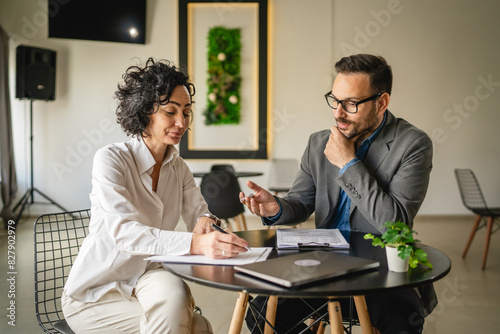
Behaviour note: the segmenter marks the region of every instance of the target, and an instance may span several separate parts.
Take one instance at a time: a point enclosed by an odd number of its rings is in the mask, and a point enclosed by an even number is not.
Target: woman
[[[95,155],[92,178],[90,233],[84,241],[68,278],[62,298],[63,311],[70,327],[77,333],[212,333],[211,326],[205,318],[193,312],[195,305],[188,286],[180,279],[162,268],[160,264],[144,261],[146,257],[157,254],[201,254],[214,258],[231,257],[245,251],[248,243],[235,235],[216,232],[211,228],[211,223],[217,223],[218,219],[210,213],[189,169],[174,146],[179,143],[191,120],[194,89],[187,76],[167,61],[155,61],[150,57],[144,67],[134,66],[128,68],[115,95],[118,100],[117,119],[127,135],[132,135],[132,139],[124,143],[112,144],[100,149]],[[173,231],[182,216],[189,232]]]

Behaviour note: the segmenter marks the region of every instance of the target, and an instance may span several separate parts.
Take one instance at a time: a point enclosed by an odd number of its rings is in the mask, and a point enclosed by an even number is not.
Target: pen
[[[212,228],[222,233],[227,234],[228,234],[227,232],[217,225],[213,223],[211,223]],[[246,247],[244,248],[248,251],[250,251],[252,250],[248,247]]]
[[[246,202],[245,197],[241,198],[240,201],[241,203],[245,203]],[[254,197],[254,194],[252,193],[247,196],[250,198]]]

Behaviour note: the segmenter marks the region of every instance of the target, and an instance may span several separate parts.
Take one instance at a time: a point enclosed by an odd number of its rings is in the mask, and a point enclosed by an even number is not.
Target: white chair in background
[[[291,188],[296,177],[298,171],[299,165],[297,160],[292,158],[288,158],[284,159],[272,159],[271,161],[268,182],[268,190],[276,196],[280,193],[286,194]],[[293,228],[297,228],[299,226],[294,224]]]
[[[297,159],[287,158],[285,159],[272,159],[271,162],[268,181],[268,188],[275,196],[279,193],[288,193],[294,181],[297,174],[299,165]]]

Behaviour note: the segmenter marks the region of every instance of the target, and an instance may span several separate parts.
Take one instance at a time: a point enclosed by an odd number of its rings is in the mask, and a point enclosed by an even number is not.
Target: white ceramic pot
[[[387,261],[389,271],[398,272],[407,272],[409,268],[409,258],[405,260],[401,259],[398,255],[398,250],[394,247],[387,246],[385,247],[386,251]]]

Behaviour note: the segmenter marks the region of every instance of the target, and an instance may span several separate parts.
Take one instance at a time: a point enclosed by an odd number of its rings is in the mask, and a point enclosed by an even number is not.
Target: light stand
[[[35,100],[30,100],[30,162],[31,182],[30,187],[16,205],[14,206],[13,211],[14,213],[20,206],[20,210],[16,218],[16,224],[19,220],[24,210],[27,205],[31,205],[35,203],[34,194],[37,193],[44,198],[50,202],[49,203],[43,202],[40,203],[47,204],[52,204],[58,207],[63,211],[67,211],[63,207],[34,187],[34,170],[33,147],[33,101]]]

